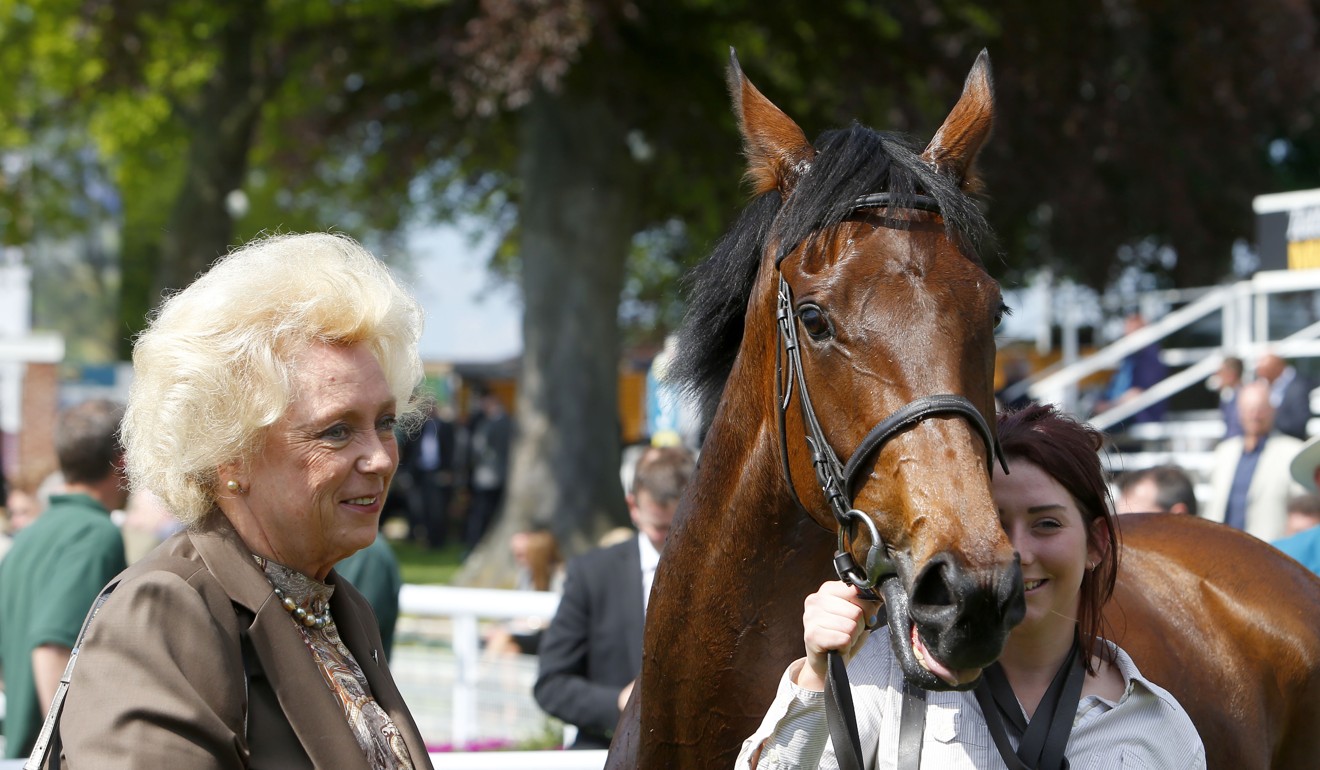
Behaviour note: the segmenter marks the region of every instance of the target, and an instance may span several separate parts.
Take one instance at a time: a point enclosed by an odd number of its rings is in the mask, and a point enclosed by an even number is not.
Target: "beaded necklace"
[[[310,629],[324,629],[333,620],[329,606],[329,597],[333,589],[279,563],[254,555],[270,583],[280,604],[293,618],[296,622]],[[305,601],[294,597],[299,595],[308,597]]]
[[[314,600],[309,609],[301,606],[292,598],[288,596],[280,587],[274,586],[274,592],[284,608],[293,616],[295,620],[310,628],[323,629],[332,619],[327,602]],[[316,609],[319,604],[320,610]]]

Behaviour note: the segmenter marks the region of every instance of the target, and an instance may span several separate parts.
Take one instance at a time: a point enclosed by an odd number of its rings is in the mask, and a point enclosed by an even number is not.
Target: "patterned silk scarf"
[[[414,766],[402,736],[393,721],[372,696],[361,668],[340,638],[333,618],[323,629],[310,628],[298,622],[290,614],[290,621],[297,627],[332,694],[338,699],[351,729],[373,770],[412,770]],[[334,588],[270,560],[256,557],[269,580],[301,607],[320,613],[327,607]]]

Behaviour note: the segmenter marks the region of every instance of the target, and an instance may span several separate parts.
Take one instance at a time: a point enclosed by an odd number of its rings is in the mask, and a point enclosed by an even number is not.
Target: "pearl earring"
[[[235,480],[231,479],[226,483],[226,487],[229,491],[233,493],[237,493],[241,491],[241,487],[239,483]]]

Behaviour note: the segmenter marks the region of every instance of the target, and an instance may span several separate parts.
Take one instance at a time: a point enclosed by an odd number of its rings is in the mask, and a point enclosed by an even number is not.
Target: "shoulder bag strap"
[[[118,584],[117,579],[108,584],[97,597],[78,635],[44,722],[30,756],[22,770],[40,770],[47,767],[51,770],[59,770],[61,763],[60,757],[62,745],[58,732],[58,724],[71,678],[83,640],[94,618]]]
[[[1069,764],[1064,754],[1080,698],[1085,672],[1079,649],[1075,646],[1055,676],[1029,724],[1022,715],[1021,708],[999,664],[988,666],[974,691],[996,746],[1008,770],[1068,770]],[[1021,738],[1017,751],[1013,751],[1008,734],[1009,727]]]

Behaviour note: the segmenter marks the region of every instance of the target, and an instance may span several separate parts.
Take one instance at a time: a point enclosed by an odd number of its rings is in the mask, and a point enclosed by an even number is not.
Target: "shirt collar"
[[[639,533],[638,537],[641,567],[644,573],[655,570],[658,564],[660,557],[660,553],[645,534]]]
[[[48,502],[48,506],[58,504],[62,506],[78,506],[102,513],[109,514],[111,511],[94,498],[87,494],[79,492],[73,493],[60,493],[51,495]]]

